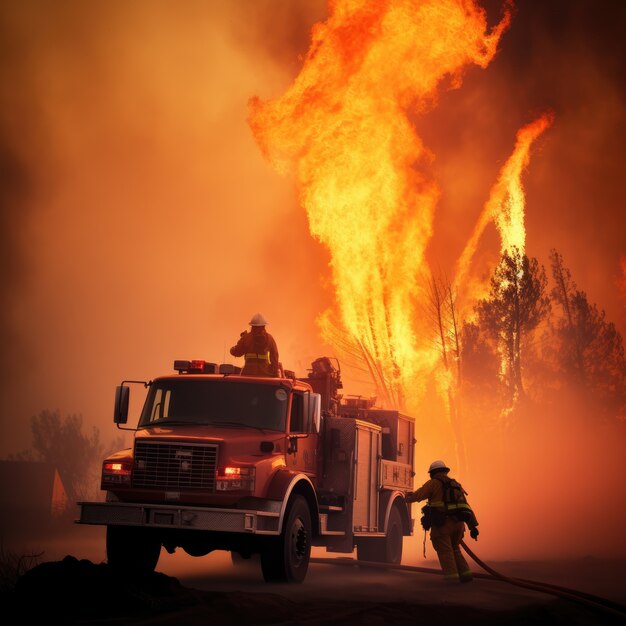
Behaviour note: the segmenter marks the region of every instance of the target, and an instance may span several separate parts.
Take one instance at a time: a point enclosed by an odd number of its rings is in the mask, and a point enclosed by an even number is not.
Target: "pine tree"
[[[586,293],[578,289],[563,261],[562,256],[556,250],[552,250],[551,255],[553,277],[556,285],[552,291],[552,299],[561,306],[561,315],[553,324],[553,353],[557,371],[570,384],[586,389],[599,407],[613,415],[626,415],[626,361],[622,337],[616,329],[613,323],[607,321],[605,311],[590,303]]]
[[[490,293],[488,298],[479,302],[476,308],[480,328],[496,342],[502,358],[503,379],[508,390],[511,406],[517,399],[526,396],[523,380],[523,362],[522,347],[524,337],[530,334],[546,317],[550,309],[550,302],[546,292],[547,280],[544,268],[540,266],[537,260],[521,253],[516,247],[511,252],[505,251],[490,281]]]

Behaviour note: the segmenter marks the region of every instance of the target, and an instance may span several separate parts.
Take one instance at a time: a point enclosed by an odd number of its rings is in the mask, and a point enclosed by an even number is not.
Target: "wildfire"
[[[301,201],[306,209],[312,234],[329,248],[341,330],[360,351],[378,385],[378,392],[387,403],[402,406],[417,389],[418,374],[431,367],[437,357],[429,346],[420,347],[416,338],[426,331],[420,327],[418,304],[427,298],[417,281],[425,266],[425,250],[432,233],[433,214],[439,193],[435,183],[419,170],[432,157],[408,119],[407,112],[423,111],[433,104],[442,81],[450,78],[449,87],[460,87],[463,68],[472,64],[485,68],[493,58],[502,33],[509,23],[509,11],[489,33],[484,12],[473,0],[392,0],[377,2],[366,0],[335,0],[329,3],[329,19],[313,26],[312,43],[299,76],[283,97],[267,102],[251,99],[249,123],[265,155],[281,173],[294,166]],[[332,332],[331,315],[320,316],[323,334]]]
[[[521,128],[517,133],[515,146],[513,152],[500,171],[498,179],[493,188],[473,231],[457,264],[455,275],[455,286],[457,291],[463,290],[464,296],[461,300],[467,303],[484,297],[487,286],[486,282],[475,278],[471,281],[470,268],[480,237],[488,224],[494,221],[501,239],[500,252],[510,251],[515,247],[524,255],[526,242],[525,217],[525,198],[521,177],[530,160],[530,149],[534,141],[551,125],[553,118],[552,113],[546,113],[531,123]]]

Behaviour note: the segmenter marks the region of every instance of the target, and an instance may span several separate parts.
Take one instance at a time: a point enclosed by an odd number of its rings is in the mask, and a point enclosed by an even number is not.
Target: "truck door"
[[[364,531],[378,531],[379,470],[381,446],[381,433],[379,428],[367,423],[356,421],[355,444],[354,452],[355,460],[353,518],[353,526],[355,530]]]
[[[288,452],[286,456],[287,467],[304,473],[313,479],[317,473],[317,448],[319,435],[317,431],[317,426],[314,416],[314,394],[294,391],[292,397],[289,424],[289,436]]]

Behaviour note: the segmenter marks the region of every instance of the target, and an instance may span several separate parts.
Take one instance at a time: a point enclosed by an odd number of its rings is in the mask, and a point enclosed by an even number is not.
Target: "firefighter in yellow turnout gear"
[[[245,376],[277,377],[281,373],[277,345],[275,340],[266,330],[267,320],[258,312],[252,318],[249,323],[252,329],[248,332],[242,332],[236,345],[230,348],[230,354],[236,357],[244,356],[245,362],[241,374]]]
[[[423,508],[422,524],[426,530],[430,530],[430,537],[444,574],[444,579],[448,582],[470,582],[473,578],[472,573],[459,547],[465,533],[465,523],[469,527],[471,538],[478,539],[478,522],[465,497],[467,493],[458,482],[448,476],[450,470],[443,461],[433,461],[429,468],[430,479],[414,492],[407,494],[406,499],[409,502],[429,501]]]

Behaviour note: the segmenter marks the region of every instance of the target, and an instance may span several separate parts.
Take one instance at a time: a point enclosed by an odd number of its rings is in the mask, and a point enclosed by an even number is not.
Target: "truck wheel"
[[[391,510],[386,535],[384,538],[365,538],[358,541],[357,546],[357,560],[387,563],[392,564],[400,564],[402,556],[403,540],[403,533],[401,517],[397,506],[393,506]]]
[[[303,581],[307,572],[310,558],[312,527],[309,507],[304,497],[297,495],[291,501],[281,535],[277,539],[270,541],[261,554],[261,565],[264,578],[266,582],[292,582],[299,583]]]
[[[134,574],[145,575],[155,570],[160,555],[161,543],[158,537],[148,530],[139,528],[123,526],[107,526],[106,543],[107,562],[111,567]]]

